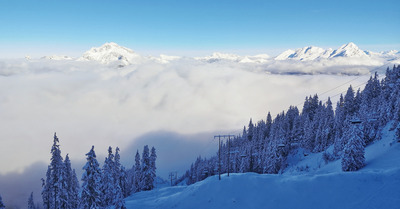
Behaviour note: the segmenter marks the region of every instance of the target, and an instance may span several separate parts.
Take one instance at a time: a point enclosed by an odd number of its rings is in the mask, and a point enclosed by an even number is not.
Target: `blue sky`
[[[356,1],[352,0],[340,1],[246,1],[206,0],[200,1],[166,0],[128,1],[117,0],[111,1],[53,1],[35,0],[24,1],[16,0],[12,1],[0,0],[0,55],[4,57],[21,56],[28,54],[44,55],[61,53],[78,56],[91,47],[112,41],[145,54],[169,53],[181,55],[200,55],[214,51],[254,54],[263,52],[273,54],[289,48],[296,48],[311,45],[334,48],[349,42],[354,42],[363,49],[379,51],[400,48],[400,24],[399,1],[392,0]]]

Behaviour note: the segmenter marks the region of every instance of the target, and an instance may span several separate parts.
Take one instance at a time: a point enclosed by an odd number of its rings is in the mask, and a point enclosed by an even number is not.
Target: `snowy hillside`
[[[311,170],[296,174],[291,173],[277,174],[261,174],[250,173],[240,174],[222,175],[222,180],[218,181],[218,176],[209,177],[205,180],[189,186],[180,186],[159,188],[152,191],[136,193],[125,199],[127,208],[183,208],[291,208],[352,208],[384,208],[391,209],[397,208],[400,203],[400,164],[400,143],[395,140],[393,132],[388,131],[386,127],[382,139],[367,147],[365,151],[366,161],[366,167],[356,172],[342,172],[340,166],[340,160],[332,162],[326,165],[315,159],[322,159],[318,154],[310,155],[300,163],[292,166],[290,170],[295,170],[301,163],[309,165]]]

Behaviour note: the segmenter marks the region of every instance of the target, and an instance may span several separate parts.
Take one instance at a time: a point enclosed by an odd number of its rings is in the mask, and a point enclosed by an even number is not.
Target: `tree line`
[[[87,161],[83,168],[84,171],[80,182],[77,177],[75,170],[71,168],[71,163],[68,153],[63,160],[57,135],[55,133],[53,143],[51,150],[51,157],[46,174],[46,178],[42,178],[42,190],[41,194],[43,202],[43,209],[97,209],[102,208],[125,209],[125,203],[124,199],[133,193],[141,191],[151,190],[155,188],[156,178],[156,151],[153,146],[150,151],[147,144],[143,149],[141,158],[138,151],[136,152],[135,163],[132,168],[127,170],[120,162],[120,149],[117,147],[114,154],[112,147],[108,147],[108,154],[101,169],[97,160],[94,145],[86,155]],[[42,207],[35,205],[33,199],[33,193],[31,193],[28,202],[28,209],[38,209]],[[5,207],[0,197],[0,208]]]
[[[283,172],[287,166],[287,156],[296,150],[303,149],[305,154],[323,152],[323,158],[326,162],[341,159],[342,171],[354,171],[363,167],[365,163],[364,154],[364,147],[381,138],[381,131],[386,125],[391,124],[391,130],[396,130],[396,135],[400,140],[400,66],[395,66],[391,69],[387,68],[385,77],[379,81],[377,73],[370,77],[363,90],[355,91],[351,85],[345,94],[341,95],[334,111],[330,98],[325,102],[319,100],[318,95],[306,97],[301,111],[295,106],[290,106],[288,110],[279,113],[273,120],[269,112],[266,118],[255,123],[250,119],[249,124],[243,128],[243,133],[232,140],[221,143],[221,173],[229,172],[234,173],[250,172],[275,174]],[[218,173],[219,162],[218,155],[207,158],[198,157],[178,182],[186,181],[187,184],[191,184]],[[333,146],[333,150],[328,153],[327,148]]]

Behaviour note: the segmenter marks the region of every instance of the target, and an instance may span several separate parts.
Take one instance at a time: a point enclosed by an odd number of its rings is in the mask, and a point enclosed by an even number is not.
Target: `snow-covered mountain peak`
[[[320,59],[328,59],[338,57],[348,57],[346,58],[355,57],[359,58],[362,57],[366,57],[368,56],[365,52],[358,48],[358,46],[352,42],[349,43],[345,44],[338,48],[339,49],[334,50],[330,48],[326,50],[319,47],[311,46],[306,47],[294,50],[289,49],[285,51],[276,57],[275,56],[275,60],[297,60],[304,61]]]
[[[325,50],[319,47],[311,46],[307,46],[309,47],[306,47],[294,50],[287,50],[276,57],[275,60],[284,60],[289,59],[306,61],[307,60],[314,60],[321,57],[325,58],[328,57],[330,54],[327,56],[327,50]]]
[[[97,61],[103,64],[108,64],[112,62],[119,62],[120,65],[127,65],[131,64],[136,63],[138,58],[141,56],[137,54],[132,50],[128,48],[120,46],[117,44],[113,42],[108,42],[110,43],[106,43],[99,47],[94,47],[84,53],[82,57],[78,59],[81,60],[88,60]]]
[[[364,50],[359,49],[357,45],[356,45],[352,42],[349,43],[344,45],[343,45],[333,52],[330,56],[331,58],[338,57],[364,57],[368,55],[363,51]]]

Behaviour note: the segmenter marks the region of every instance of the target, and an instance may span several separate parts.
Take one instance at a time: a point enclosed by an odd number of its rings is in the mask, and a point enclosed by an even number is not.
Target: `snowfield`
[[[213,208],[286,208],[290,209],[297,208],[347,208],[351,209],[358,208],[366,209],[383,208],[389,209],[399,208],[400,202],[400,143],[395,139],[393,131],[388,131],[388,125],[383,132],[383,139],[374,143],[365,149],[366,166],[357,172],[341,172],[340,160],[325,164],[321,159],[321,153],[311,154],[305,157],[298,163],[290,165],[285,173],[276,175],[266,174],[261,175],[253,173],[222,175],[222,180],[218,181],[218,176],[210,177],[203,181],[187,186],[165,187],[146,192],[139,192],[125,199],[127,208],[174,208],[178,209]],[[297,167],[307,165],[308,170],[297,169]]]

